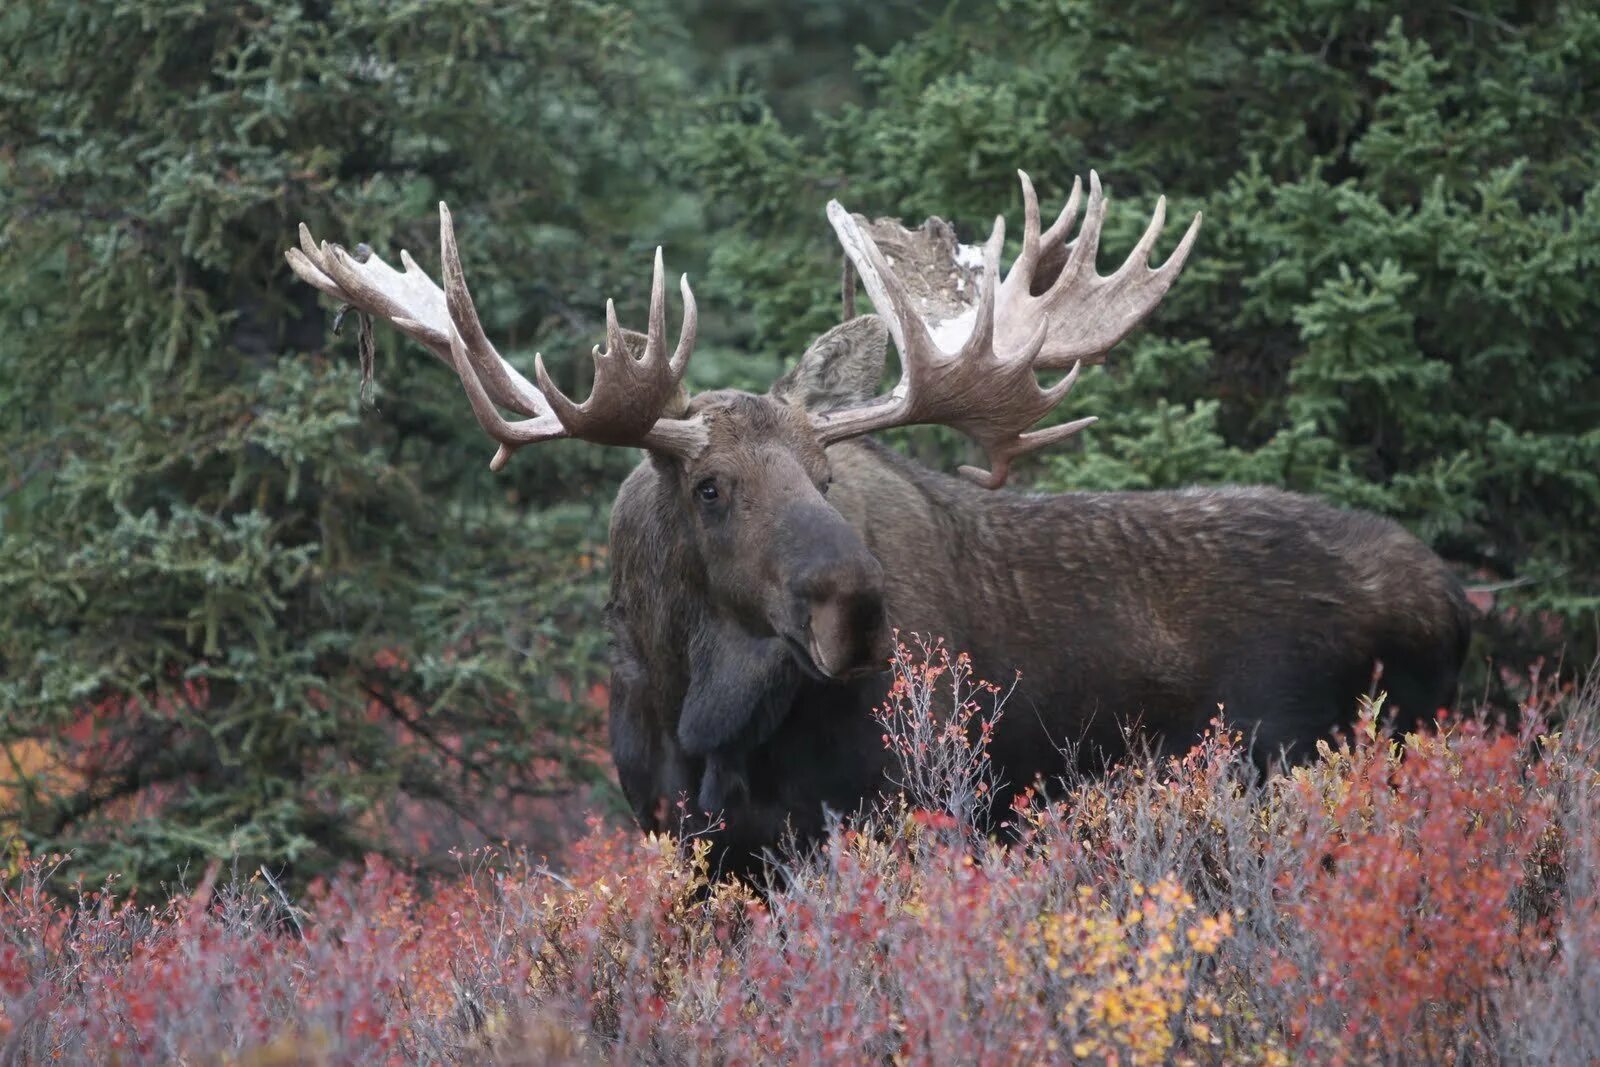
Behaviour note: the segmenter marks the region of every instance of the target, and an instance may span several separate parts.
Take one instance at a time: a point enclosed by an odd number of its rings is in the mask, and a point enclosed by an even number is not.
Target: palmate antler
[[[1001,281],[998,261],[1004,240],[1004,218],[997,218],[984,250],[979,299],[970,333],[955,353],[941,348],[905,283],[888,261],[862,219],[832,200],[827,215],[896,345],[902,366],[901,381],[891,394],[864,406],[810,417],[825,445],[891,427],[915,424],[945,424],[961,431],[985,449],[991,470],[963,467],[962,474],[991,489],[1004,484],[1015,457],[1068,437],[1096,420],[1091,417],[1028,433],[1071,390],[1082,362],[1096,362],[1152,311],[1180,272],[1202,223],[1198,213],[1174,252],[1160,268],[1149,268],[1148,258],[1165,221],[1165,198],[1160,198],[1148,228],[1122,267],[1109,277],[1098,276],[1094,263],[1107,206],[1097,175],[1091,172],[1089,201],[1077,240],[1066,244],[1082,193],[1078,180],[1057,221],[1041,236],[1037,198],[1028,175],[1019,171],[1025,204],[1024,240],[1019,257]],[[1070,372],[1049,389],[1039,387],[1036,372],[1070,368]]]
[[[900,351],[902,380],[891,394],[859,407],[811,415],[812,424],[824,445],[903,424],[945,424],[962,431],[986,450],[991,470],[963,467],[962,474],[992,489],[1004,484],[1015,457],[1070,436],[1095,421],[1091,416],[1042,430],[1030,430],[1067,395],[1083,362],[1096,362],[1155,308],[1183,266],[1201,225],[1199,213],[1166,263],[1152,270],[1147,261],[1165,220],[1164,197],[1132,254],[1114,274],[1101,278],[1093,266],[1107,204],[1093,172],[1083,225],[1075,242],[1065,241],[1078,215],[1079,181],[1055,223],[1041,235],[1037,197],[1027,175],[1020,172],[1026,211],[1022,251],[1002,280],[998,271],[1005,221],[999,217],[985,246],[977,306],[938,327],[941,337],[963,325],[964,336],[953,353],[943,347],[863,220],[830,201],[827,216]],[[576,405],[555,387],[538,355],[533,384],[500,356],[484,332],[463,275],[450,212],[440,203],[442,289],[403,251],[401,272],[374,255],[360,261],[338,245],[314,242],[306,226],[300,226],[300,248],[286,252],[295,274],[339,300],[392,323],[456,370],[481,428],[500,445],[490,466],[498,470],[518,447],[560,437],[639,447],[679,457],[696,456],[709,440],[703,419],[670,418],[696,338],[698,312],[686,277],[680,281],[685,313],[677,346],[669,358],[665,345],[665,287],[661,251],[656,251],[647,334],[642,337],[619,328],[613,302],[607,301],[607,349],[594,348],[595,381],[589,400]],[[1071,369],[1049,389],[1038,385],[1037,371]],[[501,407],[527,417],[509,422]]]
[[[632,344],[618,324],[613,302],[607,300],[607,350],[594,346],[595,376],[590,398],[581,405],[573,403],[552,382],[539,355],[535,359],[536,386],[501,357],[483,331],[462,270],[450,212],[440,203],[440,231],[443,290],[402,250],[403,271],[396,271],[375,254],[361,262],[339,245],[315,242],[303,223],[299,230],[301,247],[285,252],[290,266],[300,278],[338,299],[391,323],[452,367],[460,378],[480,427],[500,445],[490,466],[498,471],[516,449],[540,441],[567,436],[602,444],[635,446],[679,456],[695,455],[708,438],[702,419],[662,418],[678,391],[697,337],[697,307],[686,276],[679,282],[685,309],[678,344],[669,359],[665,349],[665,285],[661,250],[655,255],[648,326],[642,345]],[[510,422],[497,410],[502,407],[529,417]]]

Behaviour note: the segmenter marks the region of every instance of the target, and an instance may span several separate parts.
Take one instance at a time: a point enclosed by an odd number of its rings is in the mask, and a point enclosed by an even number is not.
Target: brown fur
[[[873,584],[846,532],[881,565],[881,597],[887,623],[970,652],[977,674],[1002,683],[1021,675],[991,749],[999,771],[1014,788],[1062,773],[1067,749],[1088,769],[1124,754],[1129,732],[1163,751],[1182,751],[1218,712],[1252,737],[1259,757],[1303,757],[1314,741],[1351,720],[1377,664],[1403,726],[1452,701],[1469,625],[1464,596],[1443,562],[1399,525],[1371,514],[1344,511],[1304,496],[1261,488],[1041,495],[985,490],[937,473],[871,442],[844,442],[823,452],[781,386],[778,399],[720,392],[696,398],[693,409],[709,416],[713,443],[694,464],[653,457],[631,474],[618,496],[612,521],[613,749],[622,782],[642,826],[657,829],[679,795],[728,802],[721,842],[741,856],[775,843],[786,823],[804,836],[820,830],[826,808],[848,811],[875,796],[885,783],[883,745],[869,711],[887,691],[887,674],[841,681],[823,678],[774,638],[758,610],[793,552],[840,564],[856,590]],[[689,503],[696,480],[714,466],[743,479],[746,533],[736,546],[709,544]],[[684,709],[697,675],[724,699],[709,712],[693,700],[688,731]],[[799,537],[778,516],[797,500],[807,509]],[[817,381],[848,380],[840,373],[811,375]]]

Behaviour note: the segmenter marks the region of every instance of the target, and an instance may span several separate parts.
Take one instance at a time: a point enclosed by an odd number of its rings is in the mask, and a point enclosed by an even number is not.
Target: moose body
[[[1348,724],[1382,663],[1379,681],[1402,729],[1452,700],[1468,633],[1467,607],[1459,585],[1437,557],[1397,524],[1368,513],[1342,511],[1306,496],[1260,488],[1193,489],[1168,492],[1029,494],[986,490],[935,472],[877,444],[850,442],[827,449],[833,480],[827,498],[882,565],[887,620],[900,631],[936,635],[971,655],[976,676],[1015,684],[989,748],[1002,782],[995,805],[1001,811],[1015,788],[1060,777],[1072,752],[1085,772],[1124,755],[1132,738],[1159,751],[1184,752],[1218,715],[1251,738],[1257,758],[1299,758],[1336,727]],[[716,613],[705,601],[705,567],[680,519],[677,488],[648,460],[624,484],[613,514],[611,739],[619,776],[642,827],[674,829],[682,796],[717,807],[698,787],[717,740],[679,736],[691,672],[683,654],[683,621]],[[745,752],[748,792],[722,809],[722,840],[737,864],[792,829],[803,839],[822,830],[825,811],[852,812],[888,788],[893,774],[871,709],[884,701],[891,680],[885,671],[838,683],[796,672],[761,683],[758,741]]]
[[[1200,216],[1159,269],[1147,264],[1165,217],[1164,200],[1123,267],[1103,278],[1093,265],[1107,206],[1096,176],[1074,241],[1081,184],[1046,231],[1026,174],[1022,251],[1002,277],[1003,219],[981,250],[982,271],[939,219],[915,233],[828,205],[828,218],[877,311],[829,330],[766,395],[723,390],[689,397],[681,386],[699,320],[686,277],[679,344],[667,353],[663,262],[657,250],[646,334],[622,331],[608,302],[605,352],[596,347],[594,391],[581,406],[560,393],[536,357],[536,385],[502,359],[484,333],[462,271],[449,211],[440,205],[442,289],[403,254],[404,271],[302,235],[287,259],[300,278],[409,334],[457,373],[478,423],[497,443],[496,470],[519,448],[561,436],[644,449],[649,456],[624,483],[613,512],[611,747],[622,784],[642,826],[668,831],[696,812],[721,812],[715,833],[725,860],[741,867],[790,830],[805,838],[821,830],[827,810],[848,812],[878,796],[892,773],[872,708],[884,699],[891,630],[933,635],[970,654],[975,673],[998,683],[1019,677],[989,750],[1000,779],[1013,789],[1061,774],[1068,750],[1089,770],[1123,754],[1132,739],[1161,751],[1182,751],[1218,714],[1249,736],[1259,759],[1296,758],[1353,715],[1376,673],[1404,727],[1453,699],[1468,630],[1464,593],[1441,561],[1393,522],[1267,488],[1031,495],[1001,491],[1013,458],[1082,431],[1093,418],[1033,429],[1069,393],[1083,364],[1098,362],[1155,307],[1185,263]],[[928,470],[866,439],[876,430],[935,423],[958,429],[984,451],[990,468],[962,467],[964,481]],[[902,366],[899,385],[880,395],[890,338]],[[1067,372],[1047,387],[1038,373]]]

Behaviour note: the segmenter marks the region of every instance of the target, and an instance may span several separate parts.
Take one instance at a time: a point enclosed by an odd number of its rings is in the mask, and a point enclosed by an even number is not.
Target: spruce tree
[[[1020,229],[1015,168],[1028,169],[1051,211],[1077,176],[1097,168],[1114,200],[1100,260],[1120,263],[1163,193],[1175,218],[1206,212],[1196,253],[1152,321],[1084,379],[1057,418],[1102,417],[1073,447],[1036,456],[1031,474],[1041,488],[1151,488],[1236,481],[1282,485],[1399,517],[1456,564],[1464,579],[1501,590],[1474,657],[1521,669],[1542,655],[1582,668],[1595,657],[1600,612],[1600,286],[1600,15],[1586,5],[1556,3],[1173,5],[1062,0],[955,6],[919,33],[860,64],[872,97],[795,124],[755,96],[707,107],[680,156],[707,187],[727,229],[718,239],[707,297],[733,292],[749,303],[745,344],[788,357],[838,315],[837,251],[819,210],[828,195],[867,215],[947,216],[970,241],[1005,211],[1014,253]]]
[[[581,376],[606,293],[637,314],[648,287],[649,252],[674,214],[648,141],[682,86],[649,45],[672,31],[651,8],[599,0],[523,0],[398,6],[377,0],[248,4],[22,0],[0,13],[0,543],[0,823],[35,851],[77,848],[80,876],[122,872],[125,885],[168,879],[208,856],[310,873],[396,842],[396,829],[436,819],[497,839],[532,797],[568,794],[597,768],[598,716],[576,698],[601,677],[599,549],[609,491],[629,457],[555,445],[495,480],[454,376],[383,328],[371,400],[363,401],[352,323],[336,339],[317,293],[293,280],[282,255],[303,220],[321,237],[437,256],[437,200],[451,201],[484,310],[510,352],[542,346],[560,375]]]

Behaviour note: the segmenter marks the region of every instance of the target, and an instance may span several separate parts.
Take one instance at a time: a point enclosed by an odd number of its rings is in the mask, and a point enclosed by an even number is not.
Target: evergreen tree
[[[1570,667],[1595,657],[1600,590],[1600,302],[1600,15],[1586,5],[1508,3],[1179,5],[1061,0],[1013,0],[953,10],[898,46],[861,61],[872,99],[824,114],[814,136],[752,98],[712,108],[680,151],[730,228],[715,247],[709,294],[730,293],[749,306],[746,345],[788,357],[837,316],[837,252],[819,209],[828,195],[865,214],[953,218],[970,241],[999,210],[1018,222],[1015,167],[1031,172],[1050,211],[1078,175],[1097,168],[1115,197],[1100,259],[1114,266],[1133,244],[1159,194],[1168,195],[1172,218],[1207,213],[1196,254],[1152,322],[1084,380],[1058,417],[1103,416],[1075,447],[1035,459],[1036,482],[1046,488],[1149,488],[1234,480],[1282,485],[1401,518],[1473,579],[1508,585],[1481,651],[1513,665],[1564,649]]]
[[[316,293],[294,281],[282,258],[301,220],[324,237],[437,256],[436,201],[453,203],[473,279],[496,334],[513,351],[542,346],[565,376],[583,375],[605,293],[641,314],[651,253],[675,214],[648,142],[682,82],[647,46],[672,30],[652,9],[600,0],[497,0],[409,6],[373,0],[247,4],[24,0],[0,12],[0,434],[0,604],[0,820],[35,850],[79,848],[79,870],[165,880],[207,855],[293,866],[299,875],[389,844],[386,831],[419,805],[452,813],[496,836],[526,798],[566,791],[593,770],[597,716],[575,700],[603,668],[597,550],[610,488],[630,460],[592,448],[542,448],[495,481],[453,375],[385,331],[371,404],[362,404],[353,338],[333,339]]]

